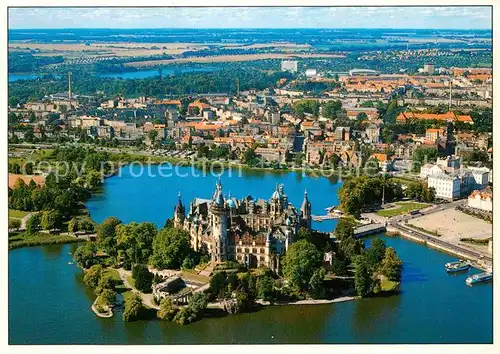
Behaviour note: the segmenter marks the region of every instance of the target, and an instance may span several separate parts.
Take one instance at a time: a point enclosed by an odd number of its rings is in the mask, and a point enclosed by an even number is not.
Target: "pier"
[[[342,215],[328,214],[326,215],[319,216],[313,215],[311,217],[313,221],[315,221],[322,222],[320,221],[327,220],[338,219],[342,217]]]

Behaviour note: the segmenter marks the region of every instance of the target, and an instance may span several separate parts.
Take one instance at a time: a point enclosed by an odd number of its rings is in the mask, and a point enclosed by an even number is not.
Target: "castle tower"
[[[217,262],[222,262],[227,260],[227,234],[228,210],[222,192],[222,186],[219,179],[216,185],[216,189],[212,201],[210,209],[213,241],[211,252],[212,261]]]
[[[302,226],[306,227],[311,230],[311,223],[312,219],[311,212],[311,204],[308,199],[307,195],[307,191],[305,189],[304,195],[304,199],[301,208],[301,222]]]
[[[280,214],[284,209],[284,201],[283,196],[284,192],[284,188],[282,184],[276,184],[276,189],[274,193],[272,194],[270,202],[271,212],[272,215],[276,216]]]
[[[181,199],[181,195],[179,191],[178,196],[178,200],[177,204],[174,208],[174,227],[179,228],[181,228],[183,225],[185,217],[185,208],[182,203]]]

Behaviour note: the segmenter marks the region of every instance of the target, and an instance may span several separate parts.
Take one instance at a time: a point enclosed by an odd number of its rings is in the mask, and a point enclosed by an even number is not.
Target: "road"
[[[440,240],[439,238],[425,233],[419,230],[414,229],[404,225],[400,223],[390,225],[393,227],[407,233],[411,234],[411,236],[415,237],[427,242],[427,241],[431,242],[452,252],[461,253],[474,259],[482,259],[492,263],[492,257],[489,256],[480,252],[456,245]]]
[[[139,291],[128,282],[127,275],[131,275],[131,272],[129,271],[124,270],[123,268],[116,269],[120,275],[120,277],[123,282],[123,284],[133,292],[140,295],[144,304],[149,307],[154,309],[159,310],[159,306],[155,305],[152,301],[153,299],[153,295],[151,294],[145,294]]]
[[[391,217],[387,221],[387,225],[393,225],[426,215],[441,211],[447,209],[454,208],[459,205],[464,204],[468,201],[464,200],[459,200],[453,202],[441,204],[442,205],[435,205],[421,210],[420,213],[413,215],[409,214],[405,214]]]

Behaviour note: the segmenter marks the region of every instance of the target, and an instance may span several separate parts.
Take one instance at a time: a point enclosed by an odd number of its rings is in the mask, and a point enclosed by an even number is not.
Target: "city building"
[[[305,73],[306,77],[313,77],[317,75],[317,70],[315,69],[308,68],[310,69],[306,69]]]
[[[230,195],[223,196],[222,183],[218,180],[212,199],[205,199],[195,198],[190,204],[190,209],[187,214],[180,197],[174,211],[174,227],[181,228],[189,233],[192,248],[197,251],[207,252],[215,263],[231,260],[240,262],[251,268],[264,266],[276,271],[281,270],[280,257],[296,239],[296,235],[300,227],[311,228],[311,204],[305,191],[301,210],[297,209],[290,204],[283,185],[279,184],[269,200],[256,200],[250,195],[238,200]]]
[[[491,190],[483,190],[485,191],[478,190],[474,190],[468,198],[468,207],[488,212],[493,212],[493,196]]]
[[[453,176],[442,173],[443,174],[429,175],[427,178],[429,188],[434,188],[436,192],[436,198],[444,199],[451,201],[460,197],[462,188],[461,185],[461,180],[458,176]]]
[[[431,120],[451,122],[461,122],[471,124],[473,124],[473,121],[470,115],[457,115],[451,111],[444,114],[414,113],[416,112],[403,112],[398,115],[396,119],[396,123],[405,123],[417,120]]]
[[[380,140],[380,128],[374,124],[370,124],[365,130],[365,133],[368,141],[372,143],[378,143]]]
[[[422,72],[428,74],[433,75],[435,71],[435,67],[434,64],[424,64]]]

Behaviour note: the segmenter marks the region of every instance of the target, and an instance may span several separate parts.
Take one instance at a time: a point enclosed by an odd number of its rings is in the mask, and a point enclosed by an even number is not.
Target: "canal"
[[[72,263],[69,253],[74,244],[16,249],[9,252],[9,343],[14,344],[158,344],[333,343],[491,343],[493,339],[493,288],[491,283],[470,287],[465,286],[466,274],[447,275],[442,266],[455,257],[398,237],[379,235],[389,246],[394,247],[404,263],[401,292],[397,295],[365,299],[336,304],[268,307],[252,313],[206,319],[187,326],[181,326],[156,320],[124,323],[119,314],[110,319],[97,318],[90,309],[95,296],[82,284],[82,271]],[[211,198],[217,176],[194,177],[187,166],[178,170],[186,175],[171,177],[151,177],[146,174],[139,176],[136,167],[131,170],[125,167],[120,176],[107,179],[102,194],[94,196],[87,204],[93,218],[100,222],[108,216],[116,216],[124,222],[139,221],[150,221],[162,226],[167,218],[172,216],[173,209],[179,190],[187,206],[193,197]],[[324,208],[338,203],[337,193],[342,183],[335,179],[315,178],[295,173],[266,173],[248,170],[240,177],[226,172],[221,177],[224,193],[240,198],[250,194],[259,198],[269,199],[277,183],[284,183],[290,201],[299,208],[306,188],[315,214],[324,213]],[[316,228],[326,231],[333,230],[335,221],[314,224]],[[469,274],[479,271],[470,269]]]

